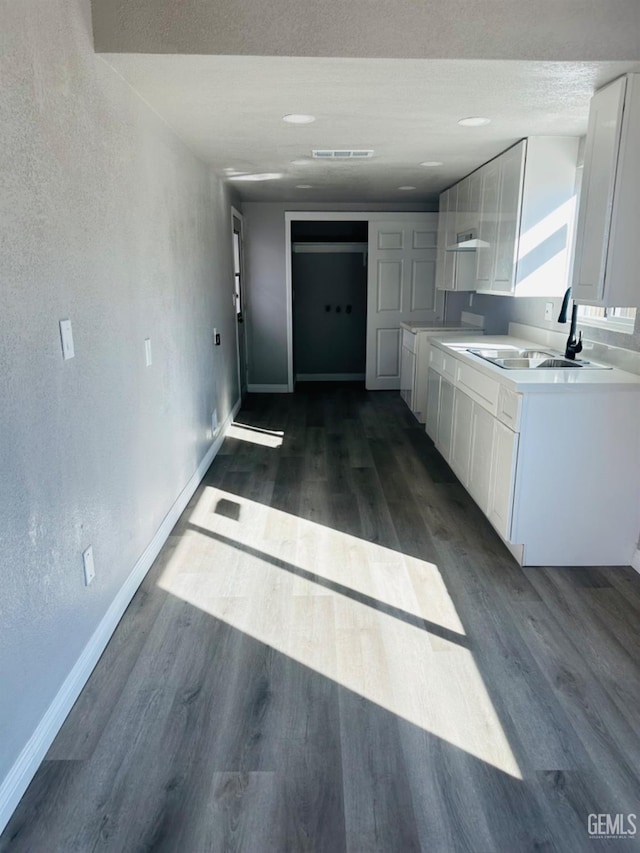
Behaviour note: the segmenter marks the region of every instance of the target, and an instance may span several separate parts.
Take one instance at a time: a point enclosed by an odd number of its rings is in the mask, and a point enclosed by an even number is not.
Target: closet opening
[[[366,363],[368,221],[305,221],[291,221],[291,263],[293,315],[293,374],[296,381],[365,381]]]

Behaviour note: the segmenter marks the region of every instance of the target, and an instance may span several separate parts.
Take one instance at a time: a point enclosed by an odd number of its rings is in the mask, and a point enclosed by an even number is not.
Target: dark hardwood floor
[[[395,393],[368,393],[356,386],[301,386],[295,395],[249,396],[225,444],[137,594],[0,841],[0,850],[36,853],[126,851],[298,853],[449,851],[596,851],[638,849],[638,839],[589,839],[588,814],[640,814],[640,577],[631,568],[519,568]]]

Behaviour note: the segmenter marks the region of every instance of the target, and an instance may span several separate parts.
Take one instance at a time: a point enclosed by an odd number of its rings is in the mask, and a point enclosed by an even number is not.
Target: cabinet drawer
[[[415,353],[416,347],[416,335],[405,329],[403,329],[402,340],[402,346],[411,352],[411,353]]]
[[[457,382],[461,386],[471,394],[471,396],[494,414],[496,413],[500,384],[495,380],[485,375],[474,368],[464,364],[458,363]]]
[[[442,360],[441,369],[444,375],[456,381],[456,370],[458,363],[457,359],[456,359],[447,353],[442,353]]]
[[[430,367],[438,371],[442,371],[444,353],[441,350],[431,345],[429,356],[429,363]]]
[[[497,416],[500,421],[518,433],[520,427],[520,420],[522,395],[516,393],[507,389],[503,386],[499,386]]]

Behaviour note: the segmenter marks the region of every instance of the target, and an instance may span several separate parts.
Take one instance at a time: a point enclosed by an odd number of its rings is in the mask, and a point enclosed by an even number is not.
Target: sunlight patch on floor
[[[226,437],[272,448],[277,448],[282,446],[284,437],[284,432],[268,431],[236,423],[232,423],[227,430]]]
[[[189,526],[164,568],[159,584],[163,589],[414,724],[516,778],[522,778],[443,579],[435,564],[212,487],[206,487],[189,517]],[[220,501],[239,505],[238,520],[214,512]]]

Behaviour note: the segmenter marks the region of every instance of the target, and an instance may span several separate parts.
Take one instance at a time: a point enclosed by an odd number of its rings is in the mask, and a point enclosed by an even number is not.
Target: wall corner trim
[[[12,815],[102,654],[123,615],[178,520],[222,445],[226,433],[241,405],[242,400],[238,400],[191,478],[178,496],[155,534],[134,566],[130,574],[115,597],[38,725],[7,775],[0,784],[0,833],[4,830]]]
[[[290,390],[288,384],[248,384],[247,389],[249,393],[289,393]]]
[[[637,549],[634,554],[631,561],[631,565],[636,571],[640,573],[640,549]]]

